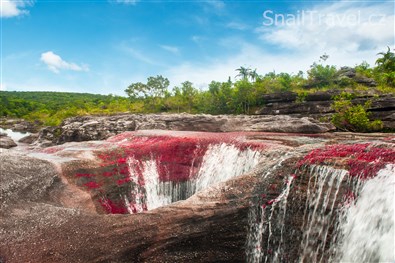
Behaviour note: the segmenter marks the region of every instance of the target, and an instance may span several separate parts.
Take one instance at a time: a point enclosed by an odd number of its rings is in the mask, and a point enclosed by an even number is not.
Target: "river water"
[[[0,128],[0,133],[5,133],[16,142],[20,139],[28,135],[30,135],[30,133],[26,132],[19,132],[13,131],[10,129],[4,129]]]

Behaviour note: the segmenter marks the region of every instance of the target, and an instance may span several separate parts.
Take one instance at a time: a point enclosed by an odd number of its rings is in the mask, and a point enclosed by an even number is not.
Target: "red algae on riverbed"
[[[144,133],[138,132],[126,132],[113,137],[107,140],[103,147],[96,148],[93,153],[97,157],[99,162],[98,167],[78,170],[75,174],[77,184],[83,186],[90,191],[95,199],[100,198],[99,203],[107,213],[123,213],[133,209],[136,199],[131,192],[135,190],[144,196],[138,200],[146,200],[146,190],[144,189],[148,179],[144,175],[147,163],[152,161],[158,174],[158,183],[164,183],[169,182],[178,184],[195,179],[203,161],[205,155],[210,146],[222,144],[231,145],[242,151],[249,149],[259,151],[271,147],[265,143],[245,140],[245,136],[240,133],[223,134],[192,132],[182,132],[172,133],[160,131],[148,131]]]
[[[364,179],[374,177],[380,169],[384,168],[385,165],[391,163],[395,163],[395,152],[394,148],[386,147],[382,145],[378,147],[371,143],[366,143],[362,144],[340,144],[327,146],[324,148],[316,149],[307,154],[303,159],[298,162],[298,168],[304,165],[321,164],[319,165],[332,164],[339,162],[349,171],[349,175],[353,177],[358,177]]]

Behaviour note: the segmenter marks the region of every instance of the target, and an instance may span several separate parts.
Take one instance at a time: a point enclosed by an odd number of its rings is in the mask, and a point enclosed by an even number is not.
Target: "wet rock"
[[[14,147],[18,146],[17,145],[10,137],[6,136],[0,136],[0,148],[3,148],[8,149]]]
[[[23,132],[29,132],[33,133],[38,132],[42,125],[43,124],[38,121],[31,122],[21,119],[11,119],[4,118],[0,119],[0,127],[6,129],[10,129],[14,131]]]
[[[307,250],[305,260],[315,262],[314,258],[324,258],[323,262],[330,262],[331,251],[328,243],[334,236],[335,219],[347,197],[353,197],[353,188],[348,184],[359,174],[370,176],[387,164],[395,162],[395,155],[391,136],[380,134],[360,134],[338,133],[304,136],[295,134],[251,133],[209,134],[192,132],[138,131],[131,133],[121,134],[104,142],[92,142],[70,143],[22,154],[6,150],[0,153],[0,257],[8,262],[219,262],[244,262],[252,257],[275,259],[284,262],[300,262],[302,251]],[[122,165],[136,166],[130,159],[116,158],[117,163],[111,163],[116,155],[130,151],[137,158],[147,161],[158,153],[167,153],[167,157],[175,157],[176,169],[167,168],[163,170],[181,171],[189,148],[184,146],[189,142],[200,142],[205,140],[224,141],[239,145],[241,150],[246,150],[246,146],[266,145],[255,168],[248,173],[211,186],[193,195],[189,199],[170,204],[153,210],[131,215],[100,215],[94,200],[102,198],[105,193],[91,188],[90,182],[106,185],[111,184],[111,171],[121,176]],[[332,194],[327,198],[315,198],[315,187],[319,188],[323,181],[322,192]],[[112,188],[117,198],[132,189],[122,186]],[[231,164],[224,159],[218,159],[214,165],[222,164],[220,174]],[[324,215],[317,221],[304,221],[310,218],[309,211]],[[304,229],[311,226],[310,239],[306,240]],[[163,166],[168,165],[172,159],[160,159]],[[169,143],[168,136],[175,138],[174,144]],[[98,180],[98,173],[108,172]],[[199,148],[193,148],[191,152],[195,153]],[[333,179],[333,173],[341,179]],[[328,238],[320,235],[328,233]],[[320,178],[318,172],[324,172]],[[314,255],[309,251],[318,252]],[[309,225],[315,222],[319,225]],[[320,231],[322,225],[325,231]]]
[[[35,142],[38,138],[39,137],[38,134],[32,134],[28,135],[18,140],[18,142],[27,144],[31,144]]]

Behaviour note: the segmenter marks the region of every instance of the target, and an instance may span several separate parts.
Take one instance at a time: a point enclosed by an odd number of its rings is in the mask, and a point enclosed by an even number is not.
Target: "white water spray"
[[[338,253],[336,261],[343,262],[395,262],[395,235],[394,224],[395,218],[394,214],[395,184],[395,165],[388,165],[378,172],[377,176],[365,182],[354,205],[348,208],[345,214],[345,218],[340,224],[338,229],[342,237],[338,245]]]
[[[262,262],[263,257],[266,253],[268,248],[262,248],[263,238],[263,234],[267,231],[271,231],[270,227],[271,227],[270,223],[266,219],[266,206],[254,206],[249,209],[248,219],[249,225],[248,236],[247,234],[246,252],[247,262],[252,263],[257,263]],[[277,205],[284,210],[284,215],[281,219],[285,219],[285,213],[288,196],[292,182],[293,178],[294,177],[290,176],[287,182],[285,187],[280,195],[276,199],[273,203],[271,211],[271,217],[273,214],[274,209]],[[280,168],[285,160],[289,157],[287,153],[280,158],[276,164],[268,168],[266,172],[262,176],[263,181],[274,171]],[[266,242],[270,243],[270,236]],[[282,227],[281,232],[282,234],[283,229]],[[276,254],[278,251],[276,248]],[[265,257],[265,262],[267,259]]]
[[[211,185],[221,182],[225,182],[231,178],[244,174],[257,165],[261,154],[257,151],[252,150],[248,148],[246,150],[242,151],[233,145],[223,144],[209,146],[203,159],[202,164],[195,181],[196,187],[196,192],[204,189]]]
[[[304,217],[302,229],[303,233],[303,237],[301,247],[302,249],[300,261],[303,262],[321,262],[326,260],[323,258],[325,249],[329,242],[328,237],[328,232],[332,221],[337,219],[333,218],[336,200],[342,182],[344,178],[348,173],[346,170],[337,169],[327,166],[313,166],[310,169],[310,178],[308,186]]]
[[[223,144],[209,145],[205,154],[201,165],[196,177],[184,182],[160,182],[158,168],[159,164],[154,158],[140,163],[131,156],[128,160],[128,165],[131,183],[131,194],[132,200],[129,202],[125,197],[125,204],[128,208],[129,212],[133,213],[133,211],[142,212],[145,206],[149,210],[153,209],[181,200],[188,198],[198,191],[202,190],[214,184],[227,181],[231,178],[241,175],[249,171],[257,165],[260,157],[260,152],[249,149],[241,150],[233,145]],[[138,181],[139,170],[143,178],[144,185],[140,185]],[[194,168],[192,164],[191,173]]]

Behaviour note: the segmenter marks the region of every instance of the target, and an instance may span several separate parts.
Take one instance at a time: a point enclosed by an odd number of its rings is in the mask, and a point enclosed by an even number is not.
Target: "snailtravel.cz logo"
[[[299,10],[295,13],[277,13],[272,10],[265,10],[262,14],[263,19],[262,26],[281,26],[304,25],[321,25],[334,26],[338,25],[347,26],[355,26],[360,25],[364,23],[375,25],[385,25],[386,16],[385,14],[373,13],[368,15],[364,15],[361,11],[358,10],[354,12],[340,13],[326,13],[320,12],[316,10]]]

